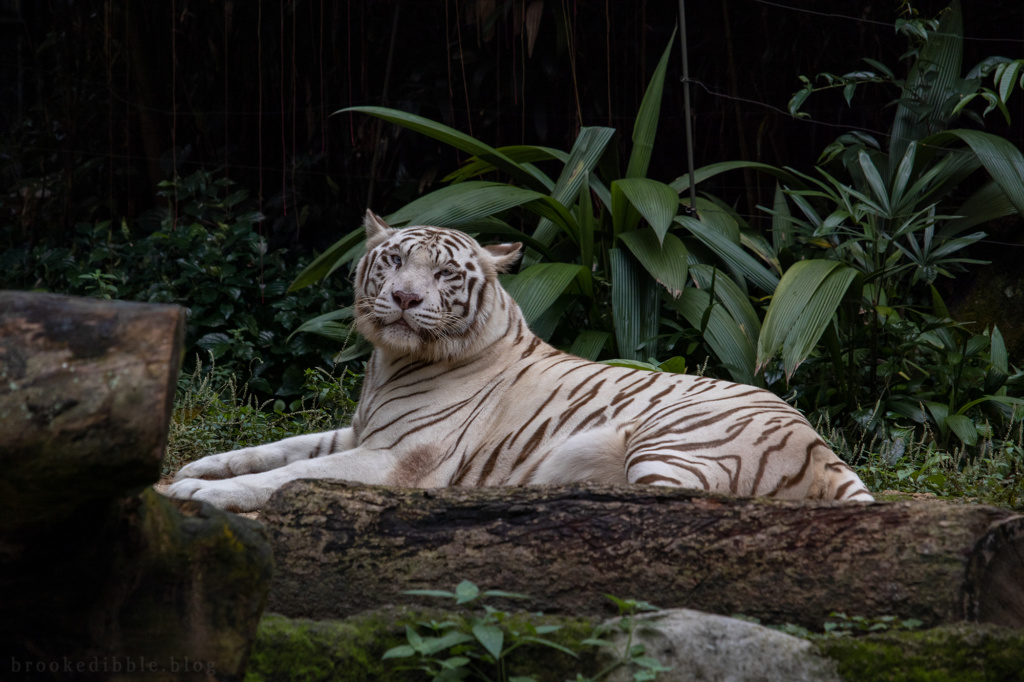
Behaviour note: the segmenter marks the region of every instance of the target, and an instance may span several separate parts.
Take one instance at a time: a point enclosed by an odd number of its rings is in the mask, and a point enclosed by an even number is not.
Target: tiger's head
[[[501,294],[496,274],[508,270],[518,259],[522,245],[518,243],[483,246],[462,231],[421,225],[395,230],[368,210],[364,222],[367,252],[357,266],[355,282],[355,320],[358,331],[376,346],[394,353],[419,357],[436,362],[454,360],[474,351],[485,340],[483,332]]]

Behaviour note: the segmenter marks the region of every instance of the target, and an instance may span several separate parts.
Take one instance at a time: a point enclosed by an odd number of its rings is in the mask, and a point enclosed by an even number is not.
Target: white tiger
[[[767,390],[698,376],[646,372],[587,361],[555,349],[530,332],[517,304],[499,284],[496,276],[518,260],[521,243],[484,246],[457,230],[423,226],[393,229],[368,210],[365,222],[367,252],[356,271],[356,327],[375,346],[351,427],[206,457],[182,468],[167,494],[184,499],[195,498],[238,512],[261,508],[275,489],[292,480],[310,478],[341,479],[368,484],[421,487],[551,484],[575,482],[669,485],[728,494],[872,501],[872,497],[857,475],[834,454],[799,413]]]

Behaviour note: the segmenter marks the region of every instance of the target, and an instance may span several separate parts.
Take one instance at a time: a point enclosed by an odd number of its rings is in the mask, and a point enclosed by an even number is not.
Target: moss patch
[[[831,638],[818,640],[817,644],[822,654],[837,661],[839,671],[844,679],[853,681],[930,682],[945,682],[952,680],[967,682],[1024,680],[1024,631],[979,624],[956,624],[919,632],[896,632],[857,638]]]
[[[414,659],[381,660],[384,652],[397,645],[406,643],[405,625],[420,622],[448,620],[465,621],[464,616],[448,612],[390,608],[365,613],[342,620],[319,621],[289,618],[275,614],[266,614],[261,621],[247,671],[246,682],[264,682],[281,681],[310,682],[322,680],[364,682],[379,680],[422,680],[422,673],[397,670]],[[514,614],[504,622],[506,629],[524,631],[524,623],[561,625],[562,629],[547,638],[582,654],[579,660],[541,645],[520,647],[508,661],[510,675],[532,675],[539,679],[572,679],[578,673],[593,674],[596,670],[593,647],[581,645],[582,640],[591,635],[595,622],[580,619]]]

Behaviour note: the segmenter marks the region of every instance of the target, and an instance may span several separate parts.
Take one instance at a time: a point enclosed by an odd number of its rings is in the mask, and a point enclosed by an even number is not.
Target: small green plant
[[[454,680],[477,680],[511,682],[534,682],[534,677],[510,674],[513,664],[511,653],[531,644],[550,648],[578,659],[578,653],[546,637],[560,630],[562,626],[539,624],[517,619],[514,624],[510,614],[483,603],[483,612],[465,619],[421,622],[406,627],[406,643],[385,651],[383,659],[413,659],[413,662],[397,669],[422,671],[438,682]],[[660,610],[646,602],[620,599],[607,595],[616,605],[621,618],[610,624],[598,627],[581,644],[613,649],[614,661],[592,678],[577,674],[576,682],[598,682],[620,666],[631,665],[640,669],[633,673],[633,679],[639,682],[656,679],[657,673],[669,670],[653,658],[645,655],[643,646],[632,641],[639,625],[635,616],[638,612]],[[453,592],[438,590],[410,590],[406,594],[453,600],[455,606],[470,604],[489,598],[520,600],[530,599],[527,595],[496,590],[481,591],[472,581],[463,580]],[[619,649],[605,637],[616,630],[626,634],[626,643]]]
[[[634,670],[633,676],[634,682],[644,682],[656,679],[659,672],[669,672],[673,668],[663,666],[659,660],[646,654],[645,645],[634,643],[634,638],[638,630],[639,625],[635,615],[640,612],[653,612],[661,610],[645,601],[625,600],[605,594],[619,609],[619,620],[597,627],[592,636],[582,643],[610,649],[614,658],[612,662],[592,678],[577,677],[577,682],[584,682],[601,680],[620,667],[627,666]],[[608,634],[616,630],[625,634],[625,641],[620,649],[613,642],[605,638]]]
[[[503,626],[508,617],[507,613],[484,604],[482,615],[470,617],[467,621],[422,622],[406,628],[407,643],[388,650],[383,659],[416,658],[416,664],[399,668],[406,670],[421,670],[437,681],[472,679],[528,682],[534,678],[519,676],[507,676],[508,655],[526,644],[535,644],[555,649],[573,657],[578,654],[544,637],[559,630],[560,626],[527,624],[523,632]],[[473,582],[463,580],[453,592],[437,590],[410,590],[406,594],[452,599],[455,605],[469,604],[490,597],[510,599],[529,599],[526,595],[496,590],[481,591]]]

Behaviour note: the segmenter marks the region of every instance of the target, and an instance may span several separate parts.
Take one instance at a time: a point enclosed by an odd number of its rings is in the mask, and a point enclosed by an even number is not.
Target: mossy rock
[[[368,612],[342,620],[317,621],[266,614],[262,619],[245,678],[247,682],[302,681],[372,682],[378,680],[423,680],[422,672],[399,670],[414,659],[381,659],[388,649],[406,642],[405,625],[422,622],[451,620],[466,623],[466,616],[440,610],[432,611],[395,607]],[[821,655],[836,661],[841,678],[854,682],[1024,681],[1024,631],[979,624],[955,624],[918,632],[890,632],[858,637],[814,638]],[[504,623],[511,629],[522,629],[527,620],[535,625],[555,624],[564,626],[548,638],[580,654],[577,659],[543,646],[522,647],[509,661],[509,675],[529,675],[540,680],[574,679],[577,673],[592,677],[599,668],[594,647],[582,644],[599,621],[515,613]],[[658,679],[681,679],[671,673]]]
[[[319,621],[289,618],[276,614],[265,614],[259,626],[257,638],[248,663],[246,682],[273,682],[278,681],[311,682],[323,680],[342,682],[372,682],[378,680],[423,680],[422,672],[399,670],[415,659],[381,659],[388,649],[406,643],[405,626],[418,623],[449,620],[465,624],[468,620],[466,614],[396,607],[367,612],[342,620]],[[531,675],[538,679],[572,679],[579,673],[592,676],[597,670],[594,647],[583,645],[582,641],[591,635],[597,621],[571,618],[522,614],[512,614],[503,622],[507,629],[523,631],[526,623],[563,626],[560,630],[545,637],[580,654],[579,659],[541,645],[522,646],[509,661],[508,675]]]
[[[818,647],[822,654],[837,661],[839,672],[845,680],[862,682],[875,681],[898,682],[945,682],[951,680],[962,682],[995,682],[1024,681],[1024,631],[988,625],[960,623],[917,632],[891,632],[856,638],[829,638],[818,640]]]

